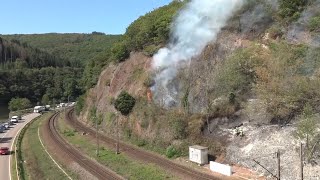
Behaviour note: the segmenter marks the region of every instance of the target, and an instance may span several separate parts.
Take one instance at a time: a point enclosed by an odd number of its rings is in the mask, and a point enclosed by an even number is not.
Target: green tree
[[[297,134],[297,136],[301,139],[307,139],[308,136],[308,139],[312,139],[316,134],[317,127],[316,125],[317,123],[316,118],[312,109],[312,107],[310,104],[306,104],[303,110],[303,112],[300,118],[301,119],[298,125]]]
[[[125,43],[123,42],[119,42],[121,43],[117,43],[112,47],[111,52],[112,55],[112,59],[117,61],[120,62],[124,60],[129,57],[129,52]]]
[[[30,108],[32,106],[30,100],[26,98],[12,98],[9,103],[9,110],[12,111],[20,110]]]
[[[122,91],[115,101],[114,106],[121,114],[125,116],[129,115],[129,114],[132,110],[135,104],[135,98],[133,97],[125,91]]]
[[[280,0],[279,3],[279,14],[282,18],[287,19],[290,21],[293,20],[297,20],[300,16],[300,14],[304,9],[308,2],[308,0]]]
[[[50,99],[48,94],[44,94],[42,97],[42,101],[41,99],[42,104],[46,105],[50,104]]]

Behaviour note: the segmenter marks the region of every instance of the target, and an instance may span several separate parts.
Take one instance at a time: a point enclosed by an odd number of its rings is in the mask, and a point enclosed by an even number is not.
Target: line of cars
[[[10,127],[16,123],[20,122],[18,121],[23,119],[20,117],[22,116],[12,116],[11,119],[4,123],[0,124],[0,133],[2,133],[6,130],[10,129]],[[6,155],[10,154],[10,151],[8,147],[0,147],[0,155]]]
[[[11,125],[15,125],[14,124],[19,122],[19,120],[22,120],[21,116],[12,116],[11,119],[4,123],[0,124],[0,133],[4,132],[4,131],[9,129]]]

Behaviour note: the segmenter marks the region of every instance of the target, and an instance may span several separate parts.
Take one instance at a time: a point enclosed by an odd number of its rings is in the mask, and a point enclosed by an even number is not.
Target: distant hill
[[[52,33],[44,34],[28,34],[20,35],[22,34],[8,35],[0,35],[2,38],[9,40],[17,40],[22,43],[26,43],[31,46],[47,52],[55,56],[66,60],[70,60],[73,66],[82,65],[86,64],[87,61],[95,56],[99,53],[111,48],[112,44],[119,41],[122,35],[107,35],[98,32],[94,32],[90,34],[79,34],[75,33],[65,34]]]
[[[54,67],[59,67],[70,66],[70,61],[55,56],[43,50],[36,48],[32,47],[26,43],[22,43],[17,40],[5,40],[0,37],[0,69],[4,69],[9,70],[7,69],[26,68],[31,68]]]
[[[38,48],[34,48],[27,43],[22,43],[17,40],[5,40],[0,37],[0,101],[5,103],[9,102],[12,98],[27,98],[34,103],[39,102],[46,104],[56,103],[62,100],[70,99],[74,99],[81,94],[81,87],[79,87],[79,82],[82,75],[82,68],[72,65],[69,60],[58,57]]]

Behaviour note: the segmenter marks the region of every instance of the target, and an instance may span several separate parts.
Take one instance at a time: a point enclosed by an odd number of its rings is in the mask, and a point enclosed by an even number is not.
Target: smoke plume
[[[221,29],[236,10],[240,8],[243,0],[191,0],[179,14],[172,24],[170,42],[166,47],[159,50],[154,56],[152,66],[156,70],[155,85],[152,89],[155,99],[162,98],[168,107],[169,103],[175,102],[174,97],[176,94],[176,90],[173,85],[169,85],[176,76],[178,68],[184,65],[188,65],[193,57],[198,56],[209,42],[216,40],[217,35]]]

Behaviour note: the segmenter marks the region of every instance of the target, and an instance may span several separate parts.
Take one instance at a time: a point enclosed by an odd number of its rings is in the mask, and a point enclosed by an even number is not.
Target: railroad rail
[[[57,112],[51,116],[48,121],[45,132],[48,132],[50,137],[53,144],[49,144],[56,147],[54,148],[58,148],[62,151],[67,154],[67,156],[77,163],[83,168],[85,169],[98,179],[104,180],[108,179],[109,180],[117,180],[124,179],[118,175],[114,172],[104,167],[85,156],[80,152],[64,140],[58,132],[56,126],[57,118],[59,114],[59,112]]]
[[[219,180],[222,179],[208,174],[203,173],[198,171],[184,166],[173,162],[160,156],[143,150],[134,146],[126,144],[122,142],[119,142],[120,152],[125,154],[129,156],[144,162],[149,163],[155,164],[159,166],[168,171],[178,175],[182,178],[185,179],[208,180]],[[73,113],[75,109],[69,109],[66,114],[66,119],[69,124],[79,131],[86,132],[90,136],[95,137],[96,131],[80,122],[75,118]],[[106,144],[109,148],[113,148],[116,144],[116,140],[99,133],[99,140]]]

